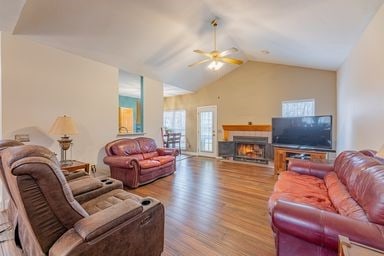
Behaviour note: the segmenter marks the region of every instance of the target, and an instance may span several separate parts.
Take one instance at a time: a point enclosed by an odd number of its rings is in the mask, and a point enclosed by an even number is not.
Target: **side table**
[[[90,164],[88,163],[83,162],[75,160],[70,160],[72,161],[68,161],[68,163],[62,164],[61,162],[61,169],[64,170],[71,172],[74,171],[81,169],[84,169],[89,175],[89,168]]]
[[[382,256],[384,255],[384,251],[379,250],[359,243],[354,242],[349,240],[349,238],[341,235],[339,235],[339,256]]]

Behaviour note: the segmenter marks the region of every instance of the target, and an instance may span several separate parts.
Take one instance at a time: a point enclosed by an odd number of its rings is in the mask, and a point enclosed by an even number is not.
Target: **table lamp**
[[[71,117],[64,115],[65,116],[60,116],[56,119],[49,132],[49,134],[56,135],[61,135],[62,137],[58,141],[60,145],[61,149],[61,163],[64,164],[68,164],[69,162],[68,160],[67,162],[66,151],[70,148],[72,141],[72,139],[67,135],[71,135],[79,133],[78,132],[75,125],[73,120]]]
[[[379,158],[384,159],[384,145],[379,149],[379,152],[378,150],[375,156]]]

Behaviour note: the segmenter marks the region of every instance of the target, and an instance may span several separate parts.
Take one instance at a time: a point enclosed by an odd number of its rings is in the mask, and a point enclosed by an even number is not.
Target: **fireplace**
[[[251,159],[264,158],[264,147],[263,145],[255,144],[251,143],[253,144],[246,143],[240,142],[242,143],[236,143],[236,149],[235,156],[238,157],[246,158]]]
[[[226,158],[233,158],[233,160],[259,163],[268,164],[268,160],[273,159],[272,150],[271,144],[268,143],[268,137],[250,136],[233,136],[233,141],[219,142],[219,156]]]
[[[233,140],[235,144],[234,160],[248,161],[268,164],[268,160],[266,158],[266,146],[268,143],[268,137],[248,136],[233,136]]]

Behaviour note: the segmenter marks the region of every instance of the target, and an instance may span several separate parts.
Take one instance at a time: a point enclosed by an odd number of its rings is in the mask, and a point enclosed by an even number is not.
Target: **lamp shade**
[[[384,145],[383,145],[376,154],[375,156],[381,158],[383,158],[384,160]]]
[[[65,116],[60,116],[56,119],[49,132],[49,134],[56,135],[68,135],[77,134],[78,132],[77,128],[76,127],[72,118],[68,116],[64,115]]]

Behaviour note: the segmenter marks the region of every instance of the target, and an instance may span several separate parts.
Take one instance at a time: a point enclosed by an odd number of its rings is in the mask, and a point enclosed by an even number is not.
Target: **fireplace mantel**
[[[268,132],[272,131],[272,126],[270,125],[222,125],[224,132],[223,137],[224,141],[227,141],[229,136],[229,132],[232,131],[264,131]]]

